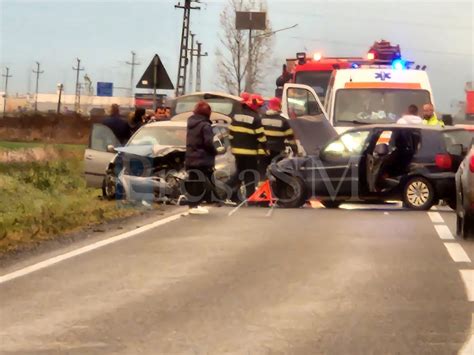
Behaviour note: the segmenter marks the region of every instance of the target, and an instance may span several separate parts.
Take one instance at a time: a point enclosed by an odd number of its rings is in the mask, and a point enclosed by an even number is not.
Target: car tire
[[[421,177],[413,177],[406,183],[403,192],[403,202],[404,206],[410,209],[417,210],[428,210],[434,205],[435,201],[435,191],[432,184],[425,178]]]
[[[278,201],[278,206],[285,208],[297,208],[301,207],[305,204],[306,200],[306,189],[302,180],[298,177],[288,176],[288,181],[284,181],[278,180],[277,181],[272,188],[274,194]]]
[[[320,201],[320,202],[325,208],[330,209],[335,209],[339,208],[339,207],[342,203],[342,201],[338,201],[326,200],[324,201]]]

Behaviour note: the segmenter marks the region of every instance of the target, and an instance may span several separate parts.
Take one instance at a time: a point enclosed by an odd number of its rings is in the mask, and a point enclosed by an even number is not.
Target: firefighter
[[[266,174],[267,167],[276,159],[285,155],[287,146],[290,147],[294,155],[297,155],[297,147],[293,131],[291,128],[287,119],[281,116],[281,101],[277,96],[268,101],[268,109],[262,118],[262,124],[267,141],[267,146],[268,154],[261,157],[261,173]]]
[[[266,150],[266,139],[258,111],[264,102],[258,95],[251,95],[247,93],[242,93],[242,108],[241,113],[235,114],[229,129],[230,133],[231,151],[235,157],[236,163],[236,173],[230,185],[235,188],[232,198],[237,203],[238,192],[242,182],[245,184],[246,198],[250,197],[255,191],[256,186],[259,180],[258,160],[259,154],[265,154]]]

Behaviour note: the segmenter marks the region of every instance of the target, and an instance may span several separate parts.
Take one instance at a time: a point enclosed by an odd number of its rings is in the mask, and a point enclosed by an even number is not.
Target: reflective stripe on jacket
[[[261,119],[257,113],[245,107],[243,107],[242,113],[234,115],[232,122],[229,128],[231,144],[231,152],[236,155],[258,155],[259,151],[265,153],[267,140],[264,134],[264,129],[261,124]]]
[[[287,119],[283,117],[276,111],[267,111],[266,115],[262,119],[262,125],[264,129],[265,134],[267,138],[267,147],[269,151],[280,153],[285,150],[287,144],[288,145],[292,146],[296,144],[293,131],[290,126]]]

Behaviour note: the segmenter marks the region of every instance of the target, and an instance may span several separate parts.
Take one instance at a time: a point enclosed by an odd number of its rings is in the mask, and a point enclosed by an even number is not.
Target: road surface
[[[466,355],[470,350],[474,307],[468,296],[470,272],[474,258],[474,242],[451,239],[455,223],[454,213],[445,211],[428,213],[405,211],[395,206],[350,206],[337,210],[307,208],[298,210],[242,208],[230,217],[228,208],[213,208],[210,215],[181,217],[133,236],[69,258],[45,268],[0,283],[0,345],[2,354],[346,354],[453,354],[462,349]]]

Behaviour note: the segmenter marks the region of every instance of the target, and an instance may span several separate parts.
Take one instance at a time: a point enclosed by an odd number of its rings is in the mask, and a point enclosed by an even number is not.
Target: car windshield
[[[430,96],[428,91],[415,89],[414,90],[400,89],[342,89],[337,91],[335,103],[334,118],[335,125],[345,125],[353,123],[365,123],[369,124],[384,123],[394,123],[406,113],[410,105],[414,104],[421,110],[423,105],[430,102]]]
[[[300,84],[304,84],[312,87],[318,95],[320,99],[324,98],[326,94],[326,91],[328,87],[329,81],[332,71],[302,71],[296,73],[295,78],[296,83]]]
[[[212,97],[210,98],[206,98],[206,101],[211,107],[212,112],[220,113],[225,115],[229,115],[232,113],[234,104],[235,101],[229,98],[221,97]],[[201,100],[203,100],[203,95],[193,95],[193,96],[178,98],[176,105],[176,114],[187,112],[192,112],[196,104]]]
[[[342,135],[337,139],[331,143],[325,148],[323,152],[323,156],[330,159],[336,159],[347,158],[357,156],[361,154],[364,150],[366,146],[367,139],[369,135],[370,131],[351,131],[353,132],[348,132]]]
[[[179,127],[161,126],[145,126],[136,133],[128,143],[128,146],[145,145],[152,145],[175,146],[186,146],[186,126]]]

